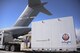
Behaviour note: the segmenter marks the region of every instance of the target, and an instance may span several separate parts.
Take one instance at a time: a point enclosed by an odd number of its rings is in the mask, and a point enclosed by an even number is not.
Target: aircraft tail
[[[47,4],[47,2],[41,3],[41,1],[39,0],[28,0],[28,5],[20,16],[16,22],[14,26],[28,26],[34,18],[35,17],[37,16],[39,12],[46,13],[44,14],[51,15],[51,14],[46,8],[45,9],[43,5]]]
[[[37,10],[38,11],[48,15],[52,15],[46,8],[45,9],[43,5],[47,4],[47,2],[41,3],[41,1],[39,0],[29,0],[28,3],[29,7],[30,7]]]

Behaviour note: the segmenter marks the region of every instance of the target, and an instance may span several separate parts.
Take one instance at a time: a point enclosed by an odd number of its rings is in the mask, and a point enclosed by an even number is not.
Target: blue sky
[[[49,3],[45,5],[45,9],[46,8],[54,15],[49,16],[45,14],[41,13],[37,14],[39,15],[32,21],[36,21],[48,19],[56,18],[69,16],[73,16],[74,20],[74,24],[76,29],[80,29],[80,0],[42,0],[42,2],[47,2]],[[29,0],[0,0],[0,28],[4,28],[7,27],[5,28],[9,27],[13,26],[13,25],[17,19],[23,11],[27,5],[28,1]]]

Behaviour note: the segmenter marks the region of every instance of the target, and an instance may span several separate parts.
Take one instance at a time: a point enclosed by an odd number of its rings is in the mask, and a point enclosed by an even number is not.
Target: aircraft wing
[[[8,32],[12,34],[13,38],[18,38],[16,37],[21,36],[28,33],[30,30],[31,32],[31,28],[27,27],[10,27],[12,28],[7,28],[0,30],[1,33],[3,31],[8,33]]]

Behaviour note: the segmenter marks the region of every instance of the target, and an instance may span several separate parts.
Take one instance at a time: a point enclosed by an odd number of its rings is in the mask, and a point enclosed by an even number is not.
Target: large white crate
[[[77,50],[76,49],[76,41],[75,32],[73,20],[72,16],[68,17],[66,17],[54,19],[50,19],[46,20],[38,21],[32,23],[32,38],[31,43],[32,49],[37,50],[48,50],[46,49],[53,51],[53,50],[56,51],[54,50],[61,51],[68,51],[66,50],[70,51],[68,50],[73,51]]]

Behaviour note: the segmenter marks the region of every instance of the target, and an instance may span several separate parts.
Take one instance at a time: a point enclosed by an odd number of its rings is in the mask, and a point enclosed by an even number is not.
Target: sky
[[[43,2],[47,2],[49,3],[44,6],[44,7],[49,10],[52,14],[51,16],[45,15],[47,14],[40,13],[36,16],[38,17],[34,17],[36,18],[32,21],[36,21],[50,19],[54,18],[52,19],[59,18],[69,16],[73,16],[74,21],[74,25],[77,32],[78,30],[77,34],[78,33],[80,32],[80,0],[40,0]],[[15,22],[21,14],[27,5],[28,4],[28,0],[0,0],[0,29],[5,28],[12,27]]]

